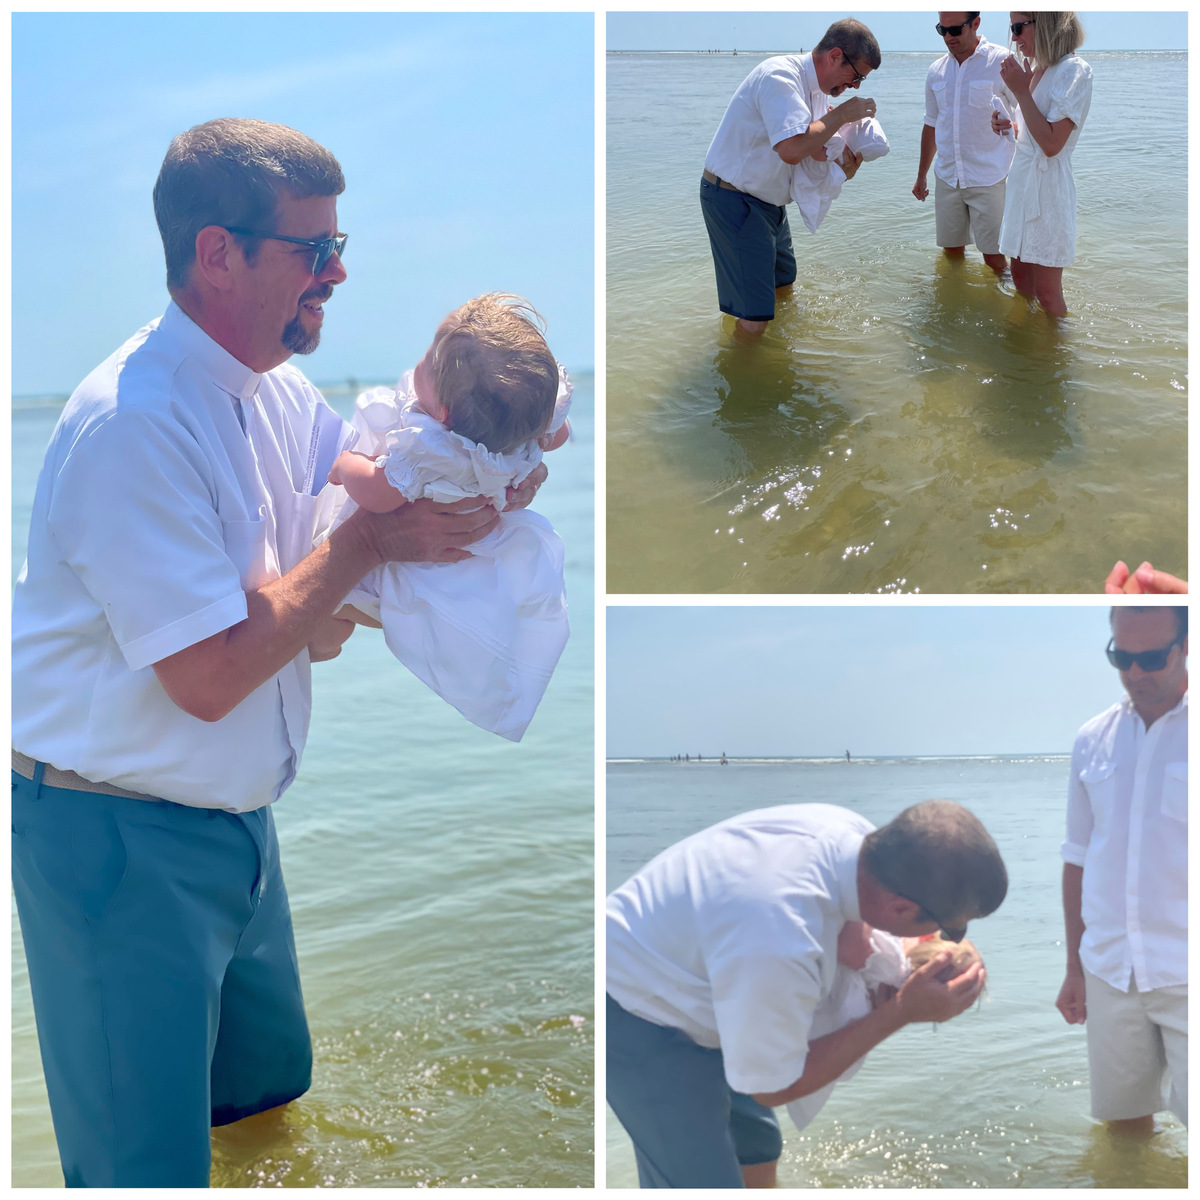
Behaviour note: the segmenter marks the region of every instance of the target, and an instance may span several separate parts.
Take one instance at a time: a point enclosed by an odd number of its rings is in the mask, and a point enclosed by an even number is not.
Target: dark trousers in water
[[[211,1160],[210,1129],[295,1099],[310,1086],[312,1054],[300,989],[290,916],[270,807],[243,814],[43,786],[41,763],[30,780],[13,771],[12,837],[13,877],[49,1100],[66,1184],[79,1187],[208,1187]]]
[[[741,1166],[775,1161],[781,1153],[782,1139],[775,1113],[747,1095],[733,1091],[726,1081],[721,1051],[701,1047],[679,1030],[658,1026],[628,1012],[610,997],[606,997],[607,1100],[634,1143],[641,1188],[742,1188]]]

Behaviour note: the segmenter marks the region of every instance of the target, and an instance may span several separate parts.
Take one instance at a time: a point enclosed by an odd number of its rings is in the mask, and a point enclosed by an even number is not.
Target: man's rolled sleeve
[[[781,69],[764,76],[760,83],[757,97],[759,112],[765,127],[769,144],[773,147],[789,137],[805,133],[813,120],[811,110],[792,77]]]
[[[1080,743],[1076,742],[1072,755],[1068,791],[1066,838],[1061,847],[1061,856],[1065,863],[1083,867],[1093,827],[1093,816],[1087,790],[1080,778],[1082,759]]]
[[[924,124],[936,128],[938,116],[938,109],[935,92],[932,86],[931,76],[927,76],[925,88],[925,107]]]
[[[239,570],[227,553],[210,472],[199,446],[177,425],[157,414],[136,410],[112,413],[89,428],[71,448],[57,478],[49,507],[48,528],[62,557],[103,612],[130,669],[139,670],[234,625],[246,617],[246,601]]]
[[[815,965],[800,959],[787,959],[762,955],[731,959],[711,978],[714,1009],[727,1080],[734,1090],[750,1094],[782,1091],[803,1075],[812,1019],[820,998],[820,980]]]

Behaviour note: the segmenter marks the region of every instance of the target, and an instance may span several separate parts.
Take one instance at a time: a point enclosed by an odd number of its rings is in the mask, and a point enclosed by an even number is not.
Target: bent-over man
[[[971,812],[950,801],[929,801],[908,808],[880,830],[853,811],[825,804],[790,805],[753,811],[716,824],[665,850],[607,898],[607,1085],[609,1102],[634,1143],[641,1187],[773,1187],[782,1141],[773,1107],[813,1094],[834,1081],[871,1049],[908,1023],[948,1020],[973,1004],[986,977],[980,962],[947,984],[936,979],[951,957],[945,951],[911,974],[895,996],[835,1032],[809,1040],[813,1014],[834,985],[840,930],[856,920],[901,937],[919,937],[942,930],[952,941],[962,940],[969,922],[994,912],[1008,891],[1006,870],[993,840]]]

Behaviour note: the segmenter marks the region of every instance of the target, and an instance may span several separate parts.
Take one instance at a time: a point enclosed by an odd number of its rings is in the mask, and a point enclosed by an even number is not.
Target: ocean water
[[[538,714],[519,746],[477,729],[401,669],[373,631],[358,630],[337,660],[315,666],[312,729],[300,776],[275,808],[316,1061],[312,1090],[277,1119],[256,1119],[214,1132],[213,1186],[353,1187],[436,1186],[589,1187],[594,1180],[593,811],[593,381],[579,375],[572,417],[576,440],[547,458],[551,474],[536,503],[564,538],[572,636]],[[13,910],[13,1186],[63,1186],[42,1079],[22,947]],[[13,566],[22,562],[34,483],[59,404],[17,406],[13,415]],[[344,415],[352,408],[352,396],[329,397]]]
[[[784,1147],[779,1169],[780,1187],[998,1188],[1187,1187],[1186,1129],[1170,1114],[1159,1115],[1160,1134],[1148,1144],[1114,1144],[1089,1117],[1085,1031],[1066,1024],[1054,1006],[1065,963],[1060,895],[1063,826],[1069,754],[1063,756],[793,760],[735,760],[727,765],[639,760],[608,763],[606,890],[613,890],[664,847],[738,812],[784,803],[829,802],[856,810],[880,826],[909,804],[936,797],[960,801],[980,817],[999,846],[1011,878],[1008,896],[996,914],[972,924],[969,935],[985,960],[989,978],[983,1003],[945,1024],[907,1027],[877,1046],[855,1078],[838,1085],[818,1117],[800,1134],[780,1110]],[[610,1109],[606,1112],[607,1181],[610,1187],[637,1187],[633,1148]]]
[[[795,289],[758,347],[733,346],[717,306],[714,272],[698,199],[700,173],[709,144],[736,86],[765,54],[608,54],[607,66],[607,589],[619,593],[1097,592],[1115,559],[1144,561],[1186,577],[1187,139],[1148,137],[1129,111],[1147,88],[1186,104],[1186,53],[1087,53],[1095,75],[1091,110],[1072,159],[1079,197],[1077,262],[1063,274],[1069,316],[1057,323],[996,279],[972,247],[965,262],[948,262],[934,244],[933,199],[920,204],[913,196],[930,53],[888,54],[859,92],[874,98],[892,150],[849,181],[815,236],[788,209],[799,272]]]

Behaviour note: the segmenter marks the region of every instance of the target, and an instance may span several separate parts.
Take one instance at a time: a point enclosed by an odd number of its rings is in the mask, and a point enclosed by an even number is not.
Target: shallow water
[[[519,746],[477,729],[400,669],[371,631],[359,630],[337,660],[315,667],[312,731],[299,777],[275,808],[315,1056],[313,1089],[284,1112],[215,1131],[212,1185],[309,1187],[468,1186],[589,1187],[594,1179],[593,873],[593,380],[578,377],[572,419],[576,441],[547,458],[551,475],[536,504],[565,539],[572,636],[539,712]],[[21,941],[13,912],[13,1186],[62,1186],[39,1061]],[[18,408],[14,415],[13,574],[23,557],[33,485],[59,406]]]
[[[875,98],[892,150],[849,181],[815,236],[789,211],[800,276],[759,347],[735,346],[717,309],[712,264],[698,202],[699,168],[728,100],[760,55],[620,54],[608,55],[607,472],[608,591],[623,593],[860,592],[1097,592],[1118,556],[1186,575],[1186,161],[1164,166],[1154,143],[1135,134],[1127,105],[1150,77],[1170,95],[1186,95],[1187,54],[1086,53],[1096,76],[1092,108],[1072,160],[1079,196],[1077,263],[1063,274],[1069,317],[1055,322],[997,279],[971,247],[964,262],[948,262],[934,246],[932,202],[913,199],[928,54],[891,54],[860,91]]]
[[[1170,1114],[1158,1115],[1159,1134],[1149,1143],[1114,1142],[1088,1117],[1087,1056],[1084,1029],[1066,1025],[1053,1006],[1063,975],[1059,845],[1062,839],[1069,755],[1057,756],[890,759],[803,761],[732,761],[730,765],[641,761],[609,762],[607,776],[607,889],[616,887],[665,846],[735,813],[776,804],[819,801],[841,804],[881,825],[910,803],[939,796],[970,806],[995,838],[1008,868],[1011,886],[1002,908],[969,930],[989,969],[983,1004],[946,1024],[908,1027],[876,1047],[857,1076],[837,1086],[823,1110],[802,1134],[779,1112],[785,1143],[778,1176],[783,1187],[1187,1187],[1187,1130]],[[611,1110],[606,1111],[606,1178],[610,1187],[637,1187],[633,1150]]]

